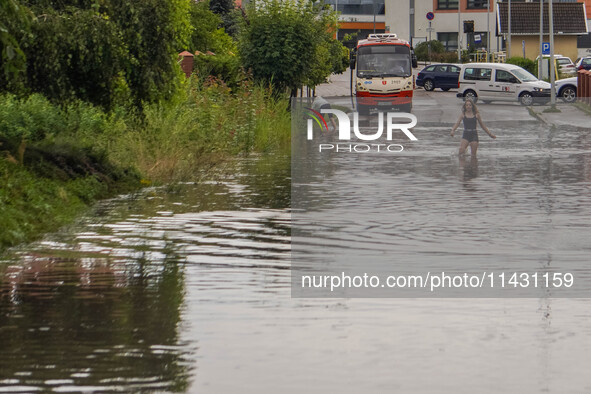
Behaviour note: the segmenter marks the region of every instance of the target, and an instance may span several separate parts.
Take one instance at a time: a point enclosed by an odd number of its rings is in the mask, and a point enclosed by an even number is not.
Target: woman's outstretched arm
[[[453,138],[455,130],[457,129],[462,120],[464,116],[463,112],[462,114],[461,112],[460,116],[457,121],[452,128],[452,129],[450,134]]]
[[[483,129],[491,138],[496,139],[496,136],[490,132],[483,122],[480,116],[480,114],[477,114],[477,119],[480,125]]]

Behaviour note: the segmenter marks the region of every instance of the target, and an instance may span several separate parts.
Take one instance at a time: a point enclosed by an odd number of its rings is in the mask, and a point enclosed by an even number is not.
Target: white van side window
[[[492,73],[492,69],[490,68],[485,68],[469,67],[471,68],[466,68],[464,74],[464,79],[467,80],[482,80],[489,81],[491,78]]]
[[[503,70],[496,70],[496,79],[495,77],[496,82],[513,83],[519,83],[518,79],[512,74],[510,72]]]

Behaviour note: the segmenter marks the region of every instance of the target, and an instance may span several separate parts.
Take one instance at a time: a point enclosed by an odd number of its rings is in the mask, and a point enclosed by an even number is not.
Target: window
[[[518,83],[519,82],[515,77],[515,76],[508,72],[504,70],[497,70],[496,73],[496,82],[514,83]]]
[[[458,0],[438,0],[437,7],[438,10],[454,9],[458,10]]]
[[[449,72],[459,73],[460,72],[460,68],[456,66],[449,66]]]
[[[410,57],[410,51],[409,47],[402,45],[372,45],[368,46],[363,46],[358,49],[357,58],[357,76],[361,78],[380,77],[387,77],[412,76],[412,71]]]
[[[350,15],[372,15],[375,13],[378,15],[385,15],[385,9],[384,0],[376,0],[375,3],[371,0],[325,0],[323,4],[328,4],[332,5],[335,10],[343,14]]]
[[[446,51],[457,51],[458,46],[457,41],[458,43],[458,33],[456,32],[443,32],[437,34],[437,38],[444,46]]]
[[[437,72],[446,72],[448,71],[448,67],[445,65],[439,65],[441,66],[437,66],[436,71]]]
[[[533,75],[527,71],[521,68],[516,68],[511,70],[513,74],[523,82],[531,82],[539,80]]]
[[[432,72],[434,71],[436,66],[430,66],[426,68],[425,71]]]
[[[467,0],[467,8],[470,9],[486,9],[487,7],[487,0]],[[491,2],[492,4],[492,0],[490,0]]]
[[[490,81],[492,72],[492,69],[488,68],[467,68],[465,69],[464,78],[466,80],[486,80]]]

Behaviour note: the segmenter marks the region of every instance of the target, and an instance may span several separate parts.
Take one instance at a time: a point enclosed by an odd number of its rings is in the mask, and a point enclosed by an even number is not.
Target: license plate
[[[378,106],[390,106],[393,105],[389,102],[378,102]]]

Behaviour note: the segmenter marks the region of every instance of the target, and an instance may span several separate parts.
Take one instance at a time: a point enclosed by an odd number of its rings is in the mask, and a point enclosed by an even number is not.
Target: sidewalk
[[[545,109],[550,108],[549,106],[539,107],[534,107],[532,108],[539,119],[546,124],[557,127],[562,126],[571,126],[588,129],[591,128],[591,106],[588,113],[579,108],[574,104],[569,104],[563,103],[558,99],[556,107],[561,112],[544,112]]]

